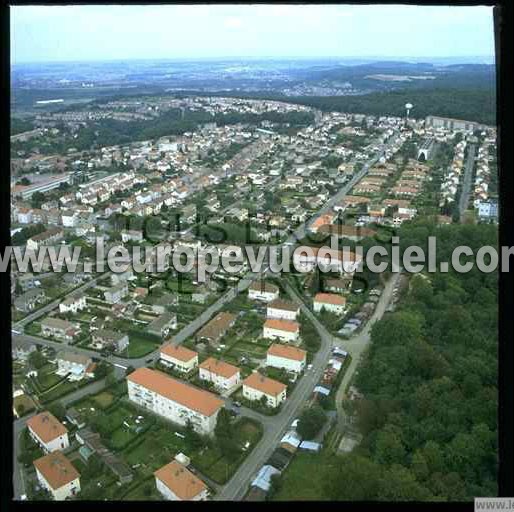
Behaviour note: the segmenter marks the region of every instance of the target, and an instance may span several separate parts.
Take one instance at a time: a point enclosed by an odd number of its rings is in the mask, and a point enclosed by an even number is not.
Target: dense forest
[[[27,120],[22,119],[15,117],[11,117],[10,130],[10,135],[14,135],[28,131],[33,130],[34,126],[32,122]]]
[[[409,102],[413,104],[412,116],[416,118],[423,118],[429,115],[435,115],[479,122],[493,126],[496,122],[496,103],[494,91],[490,89],[442,89],[414,90],[402,90],[361,95],[328,97],[302,97],[288,98],[292,102],[312,106],[322,110],[377,115],[390,115],[401,116],[405,115],[405,104]]]
[[[350,454],[335,458],[326,475],[327,498],[338,500],[472,500],[473,496],[495,496],[497,490],[497,272],[485,274],[474,268],[470,273],[460,274],[454,271],[412,276],[409,289],[395,313],[389,313],[371,329],[372,344],[359,372],[355,384],[365,397],[356,408],[359,428],[364,436],[363,443]],[[403,247],[414,244],[424,247],[428,236],[437,235],[438,261],[450,261],[454,247],[465,244],[475,250],[484,245],[497,246],[497,228],[487,225],[451,225],[439,227],[421,219],[401,227],[400,238]]]
[[[384,115],[405,116],[405,103],[413,103],[412,117],[421,119],[429,115],[435,115],[479,122],[489,125],[496,125],[496,100],[494,88],[448,88],[406,90],[407,89],[358,95],[334,96],[289,96],[275,95],[268,93],[250,93],[246,94],[232,93],[225,93],[224,96],[258,99],[268,99],[310,106],[326,111],[335,111],[379,116]],[[223,94],[208,93],[212,96],[223,96]],[[203,93],[190,92],[190,95]]]

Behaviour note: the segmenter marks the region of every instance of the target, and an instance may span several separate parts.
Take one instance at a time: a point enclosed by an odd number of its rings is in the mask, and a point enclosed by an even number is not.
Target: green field
[[[316,470],[320,466],[328,467],[333,464],[335,456],[315,454],[297,452],[290,464],[282,474],[278,490],[271,500],[278,501],[306,501],[327,500],[324,487],[325,481],[324,473]]]
[[[131,358],[136,358],[144,356],[148,354],[153,351],[160,346],[161,342],[151,340],[147,338],[134,334],[129,334],[129,344],[127,350],[123,354]]]

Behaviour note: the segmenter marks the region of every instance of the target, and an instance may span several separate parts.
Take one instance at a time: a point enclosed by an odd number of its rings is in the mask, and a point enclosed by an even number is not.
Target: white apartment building
[[[273,344],[267,351],[266,365],[277,368],[283,369],[294,372],[300,373],[304,370],[306,363],[306,358],[307,354],[304,350],[294,347],[278,344]]]
[[[205,501],[208,497],[208,489],[205,483],[178,461],[174,460],[158,470],[154,474],[157,489],[165,499],[172,501]]]
[[[243,397],[252,401],[260,401],[262,397],[266,397],[268,407],[277,408],[282,402],[286,400],[286,394],[287,386],[281,382],[262,376],[259,372],[254,372],[243,381]]]
[[[318,293],[314,298],[313,303],[313,307],[315,312],[320,312],[324,310],[340,315],[344,314],[346,307],[346,298],[342,296],[336,294],[328,293]]]
[[[180,345],[165,344],[160,347],[160,359],[163,364],[184,373],[188,373],[198,366],[198,353]]]
[[[241,382],[240,369],[237,367],[211,357],[199,365],[199,378],[213,383],[217,390],[222,391],[229,391],[237,387]]]
[[[213,434],[219,411],[225,403],[213,394],[184,383],[158,371],[143,367],[136,370],[127,377],[129,400],[179,425],[185,426],[190,422],[195,430],[200,434],[209,435]]]
[[[351,251],[345,251],[335,250],[328,248],[324,248],[308,247],[304,246],[296,249],[293,255],[293,263],[296,269],[300,271],[311,271],[317,266],[321,268],[336,271],[347,274],[353,274],[359,267],[362,263],[362,257]]]
[[[66,313],[70,312],[75,313],[84,309],[87,305],[85,296],[78,296],[76,297],[68,297],[59,304],[59,309],[60,313]]]
[[[258,300],[266,302],[271,302],[279,297],[279,288],[273,284],[260,281],[255,281],[257,282],[252,283],[248,289],[248,298],[254,300]]]
[[[68,429],[56,418],[51,413],[46,411],[36,415],[27,420],[26,424],[30,435],[35,442],[40,446],[45,453],[50,453],[59,450],[63,450],[69,447]]]
[[[275,299],[267,305],[267,318],[281,319],[295,321],[300,310],[299,306],[291,302],[279,299]]]
[[[296,342],[299,338],[300,326],[297,322],[289,320],[284,320],[271,318],[266,320],[263,327],[263,337],[267,339],[279,339],[288,342]]]
[[[62,452],[56,451],[56,452],[48,454],[38,459],[33,462],[36,472],[37,478],[42,487],[48,490],[55,501],[63,501],[74,496],[80,492],[80,474]]]

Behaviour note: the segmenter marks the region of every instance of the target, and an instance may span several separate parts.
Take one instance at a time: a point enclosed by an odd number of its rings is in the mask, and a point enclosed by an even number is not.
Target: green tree
[[[47,362],[47,360],[42,353],[39,350],[35,350],[29,354],[28,359],[29,365],[36,370],[42,368]]]
[[[336,501],[350,501],[373,500],[378,499],[382,471],[380,466],[376,463],[368,458],[354,454],[347,454],[337,459],[336,463],[326,472],[325,479],[325,491],[329,499]]]
[[[318,405],[316,405],[304,410],[300,416],[297,429],[298,434],[305,439],[313,439],[318,433],[326,422],[326,416],[323,408]]]
[[[431,494],[428,489],[424,487],[416,481],[414,474],[406,468],[400,465],[394,464],[391,468],[385,471],[381,479],[379,495],[381,500],[388,501],[424,501],[431,499]]]
[[[400,435],[396,428],[391,425],[387,425],[377,435],[375,447],[375,457],[377,461],[385,465],[400,464],[405,461],[406,451]]]
[[[55,402],[48,406],[48,411],[52,413],[55,417],[61,420],[65,419],[66,413],[66,409],[64,405],[59,401],[60,402]]]
[[[42,203],[45,201],[45,195],[39,191],[35,191],[31,196],[31,206],[38,209],[41,208]]]

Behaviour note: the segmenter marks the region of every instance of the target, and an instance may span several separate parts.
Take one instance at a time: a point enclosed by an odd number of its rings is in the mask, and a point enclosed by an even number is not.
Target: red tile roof
[[[243,386],[247,386],[254,389],[262,392],[268,395],[277,396],[284,391],[288,387],[282,383],[272,379],[266,377],[257,372],[254,372],[243,381]]]
[[[264,328],[268,328],[278,330],[289,332],[295,332],[293,333],[299,332],[299,325],[297,322],[293,321],[278,319],[267,319],[264,324]]]
[[[35,467],[43,476],[53,490],[57,490],[67,484],[80,477],[80,474],[66,457],[65,455],[58,451],[51,453],[36,460],[33,463]]]
[[[191,500],[203,491],[207,489],[205,483],[180,463],[174,460],[153,473],[160,481],[167,487],[179,498],[182,500]]]
[[[314,302],[330,304],[335,305],[339,305],[344,306],[346,303],[346,299],[339,295],[327,293],[318,293],[314,298]]]
[[[199,368],[207,370],[212,373],[219,375],[225,378],[230,378],[241,371],[239,368],[235,366],[220,360],[218,360],[212,357],[210,357],[198,366]]]
[[[206,416],[212,416],[223,406],[224,402],[212,393],[205,391],[184,383],[161,372],[144,367],[135,370],[127,378],[127,380],[134,383],[142,386],[158,394]]]
[[[301,349],[295,347],[284,345],[278,344],[274,344],[270,346],[267,352],[268,355],[272,355],[278,357],[298,361],[302,361],[306,360],[307,352]]]
[[[68,432],[67,428],[52,414],[48,410],[32,417],[26,421],[26,425],[45,443],[51,442],[51,441]]]
[[[198,353],[183,346],[175,345],[168,343],[169,344],[162,345],[160,349],[161,354],[164,354],[175,359],[179,360],[183,362],[189,362],[194,358],[198,356]]]

